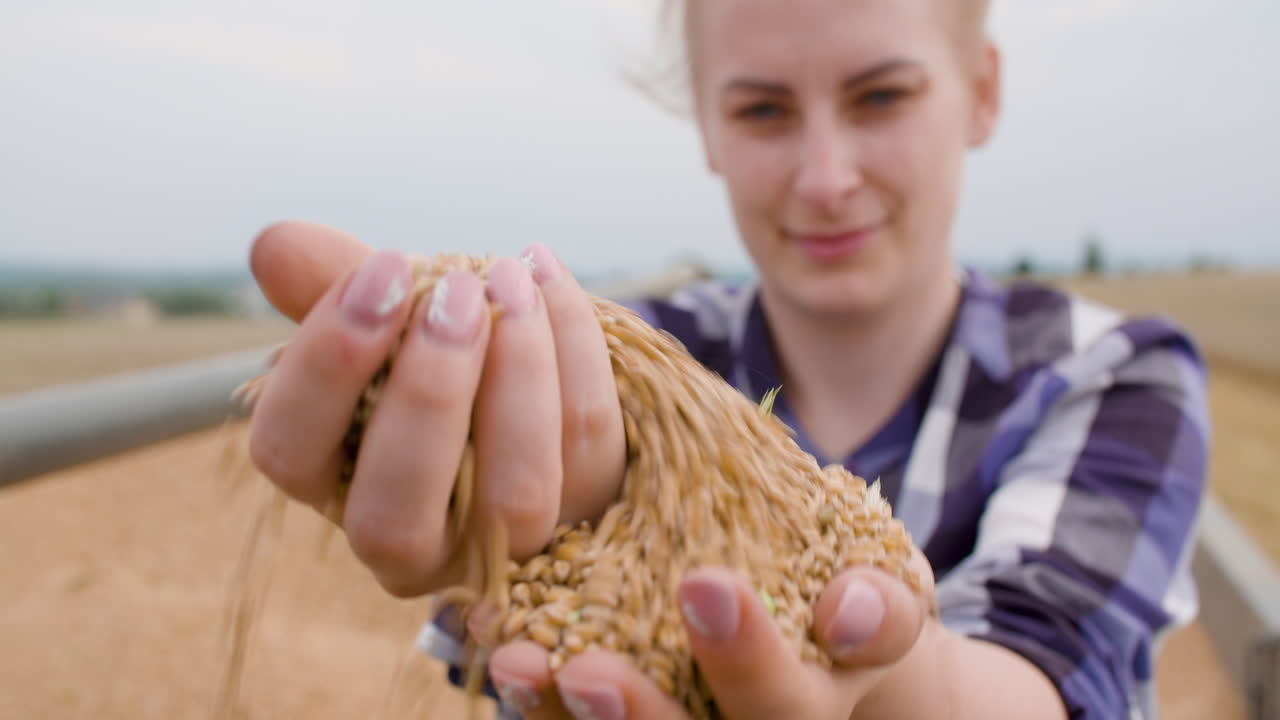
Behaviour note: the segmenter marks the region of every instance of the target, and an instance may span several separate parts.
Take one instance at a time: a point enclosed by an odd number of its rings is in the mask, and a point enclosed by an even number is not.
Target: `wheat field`
[[[197,434],[54,474],[0,492],[0,594],[0,645],[0,720],[50,717],[106,720],[208,718],[227,662],[224,623],[238,556],[265,491],[261,482],[234,486],[218,463],[227,442],[242,439],[243,426]],[[273,584],[247,659],[241,718],[453,718],[462,714],[457,694],[424,695],[424,688],[439,685],[440,668],[412,652],[412,640],[427,611],[424,602],[389,598],[314,513],[291,507],[275,543]],[[1069,284],[1093,297],[1131,311],[1163,311],[1189,327],[1212,359],[1211,402],[1216,432],[1211,465],[1212,489],[1272,555],[1280,559],[1280,495],[1269,485],[1271,469],[1280,465],[1280,343],[1272,317],[1280,307],[1280,275],[1230,276],[1148,276]],[[0,324],[0,395],[282,341],[290,331],[288,324],[196,321],[131,327],[83,324]],[[1242,702],[1224,676],[1199,625],[1173,635],[1159,672],[1164,718],[1244,718]]]
[[[165,365],[193,361],[210,355],[284,342],[292,331],[292,324],[278,319],[251,321],[232,318],[195,318],[138,324],[121,321],[97,321],[75,319],[41,322],[13,321],[0,323],[0,395]]]

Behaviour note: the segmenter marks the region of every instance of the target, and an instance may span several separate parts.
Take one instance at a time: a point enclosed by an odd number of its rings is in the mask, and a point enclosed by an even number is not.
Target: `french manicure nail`
[[[343,293],[339,303],[340,309],[350,321],[366,327],[373,327],[392,314],[408,296],[412,281],[410,267],[403,256],[393,251],[379,251],[368,258],[358,270]]]
[[[603,685],[587,687],[575,687],[562,684],[559,687],[562,702],[574,720],[625,720],[626,710],[622,696],[616,688]]]
[[[484,290],[479,278],[468,271],[452,271],[438,280],[432,291],[424,318],[427,335],[452,344],[465,345],[475,338],[485,311]]]
[[[536,288],[527,266],[521,261],[508,257],[501,257],[494,262],[489,271],[489,293],[492,300],[501,306],[504,314],[508,316],[519,316],[533,309],[536,303]]]
[[[885,605],[880,592],[873,586],[865,582],[853,581],[847,585],[840,599],[828,638],[832,653],[837,658],[843,657],[855,651],[878,633],[885,614]]]
[[[529,269],[535,282],[541,285],[556,279],[560,275],[561,263],[548,247],[541,244],[535,244],[528,247],[519,258]]]
[[[688,622],[697,633],[710,640],[723,641],[732,638],[737,632],[740,620],[740,611],[737,594],[732,586],[718,578],[706,576],[694,576],[687,579],[681,584],[679,592],[682,611]]]
[[[526,714],[538,708],[541,703],[540,695],[535,687],[530,683],[522,678],[511,676],[495,671],[491,671],[491,678],[499,696],[503,703],[512,707],[521,714]]]

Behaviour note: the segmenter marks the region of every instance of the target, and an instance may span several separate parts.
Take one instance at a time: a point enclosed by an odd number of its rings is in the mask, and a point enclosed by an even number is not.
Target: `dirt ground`
[[[260,479],[235,488],[220,466],[221,452],[232,435],[205,432],[0,490],[0,647],[0,720],[39,718],[115,720],[213,718],[228,659],[228,611],[236,597],[233,579],[250,526],[268,496]],[[273,579],[263,615],[250,640],[237,719],[455,718],[464,713],[457,694],[429,692],[441,686],[440,669],[412,652],[412,641],[427,610],[422,601],[399,601],[384,594],[353,558],[341,537],[326,536],[324,522],[308,511],[292,507],[272,544]],[[1280,496],[1268,482],[1280,462],[1280,384],[1265,366],[1280,361],[1280,341],[1235,362],[1232,348],[1272,342],[1275,325],[1258,307],[1280,309],[1280,278],[1248,282],[1254,301],[1248,314],[1228,300],[1215,310],[1205,300],[1226,291],[1205,285],[1136,284],[1094,286],[1089,293],[1130,310],[1145,304],[1173,313],[1193,330],[1215,358],[1210,391],[1216,431],[1211,472],[1213,490],[1261,543],[1280,559]],[[287,337],[288,325],[209,322],[129,328],[66,324],[55,326],[0,325],[0,394],[274,342]],[[1201,627],[1195,625],[1172,636],[1160,664],[1159,683],[1163,719],[1244,718],[1242,700],[1224,674]]]
[[[226,436],[212,431],[86,466],[5,491],[0,503],[2,590],[0,625],[0,718],[93,718],[101,720],[201,718],[211,719],[228,661],[228,611],[236,597],[235,571],[252,523],[268,495],[262,481],[237,486],[217,468]],[[325,523],[312,512],[290,507],[273,554],[274,572],[264,614],[251,639],[238,718],[375,718],[384,707],[398,661],[412,659],[407,680],[385,717],[408,718],[408,702],[420,698],[440,673],[411,651],[411,643],[428,608],[421,602],[399,601],[383,593],[354,560],[340,537],[326,543]],[[461,706],[453,698],[413,716],[441,719],[461,716]]]

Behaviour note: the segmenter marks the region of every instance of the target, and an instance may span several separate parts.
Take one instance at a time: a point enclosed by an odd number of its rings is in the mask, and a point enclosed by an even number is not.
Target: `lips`
[[[797,233],[790,236],[806,254],[816,260],[827,262],[843,259],[854,254],[868,242],[875,232],[875,227],[871,226],[855,230],[841,231],[833,233]]]

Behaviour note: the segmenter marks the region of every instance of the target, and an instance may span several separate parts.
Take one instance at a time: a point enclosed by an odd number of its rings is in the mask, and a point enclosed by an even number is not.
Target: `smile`
[[[802,233],[788,234],[789,238],[797,243],[800,248],[813,259],[825,262],[840,260],[852,255],[862,248],[874,235],[879,226],[871,225],[859,229],[842,231],[835,233]]]

